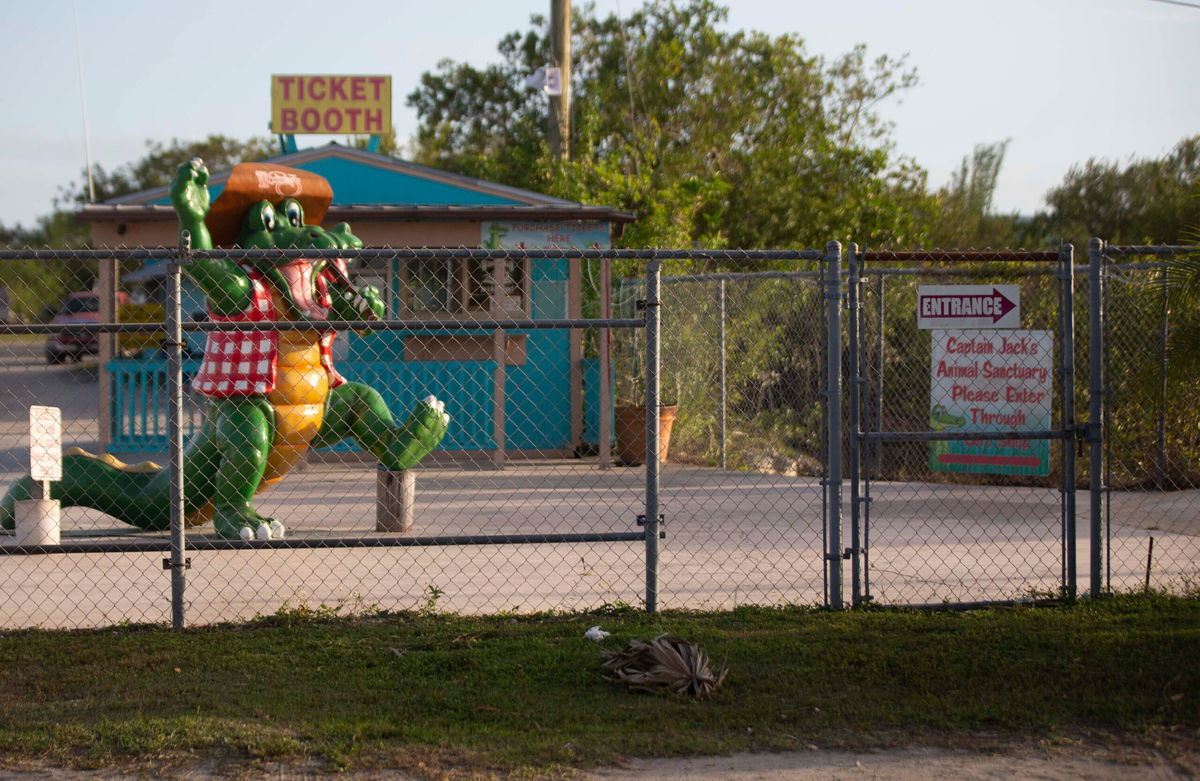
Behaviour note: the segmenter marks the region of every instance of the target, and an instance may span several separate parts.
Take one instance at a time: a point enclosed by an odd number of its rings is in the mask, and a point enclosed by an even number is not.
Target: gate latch
[[[662,530],[665,526],[665,515],[661,513],[658,515],[659,535],[659,539],[666,539],[666,533]],[[636,525],[644,527],[646,524],[646,515],[644,514],[638,514],[636,518]]]
[[[172,561],[171,558],[162,558],[162,569],[165,571],[173,569]],[[179,567],[183,569],[191,569],[191,560],[188,556]]]

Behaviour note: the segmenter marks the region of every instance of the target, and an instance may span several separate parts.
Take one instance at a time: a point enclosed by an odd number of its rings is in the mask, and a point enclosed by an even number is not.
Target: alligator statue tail
[[[51,497],[65,506],[91,507],[135,527],[158,532],[170,527],[170,471],[151,461],[127,465],[111,454],[95,455],[75,446],[63,453],[63,479],[51,483]],[[329,404],[322,433],[312,442],[312,447],[325,447],[350,437],[388,468],[396,470],[412,468],[441,442],[449,422],[443,403],[431,396],[419,401],[405,425],[396,426],[382,399],[369,387],[348,384]],[[228,538],[247,537],[241,525],[225,522],[219,513],[214,519],[214,499],[236,487],[224,486],[222,465],[230,456],[227,435],[223,435],[210,417],[189,442],[183,454],[185,524],[193,527],[215,520],[217,531]],[[0,528],[12,530],[15,524],[15,501],[31,498],[32,479],[27,475],[12,485],[0,502]],[[261,493],[284,477],[269,461],[261,466],[262,476],[253,493]],[[259,517],[275,536],[282,536],[283,526],[277,520]],[[266,532],[259,527],[257,537],[266,538]]]

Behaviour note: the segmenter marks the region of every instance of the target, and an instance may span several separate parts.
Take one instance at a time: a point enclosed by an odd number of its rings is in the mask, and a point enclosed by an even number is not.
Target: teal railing
[[[494,447],[492,417],[495,362],[489,361],[438,362],[366,361],[339,361],[338,370],[347,379],[366,383],[380,392],[394,414],[403,419],[416,400],[431,394],[446,402],[454,420],[441,449],[450,450],[486,449]],[[162,452],[168,448],[167,362],[163,359],[118,359],[108,363],[111,392],[109,450],[115,452]],[[189,391],[184,401],[184,438],[191,436],[202,424],[203,397]],[[190,384],[190,379],[199,368],[199,358],[184,361],[185,382]],[[347,441],[334,446],[335,450],[357,450],[355,443]]]

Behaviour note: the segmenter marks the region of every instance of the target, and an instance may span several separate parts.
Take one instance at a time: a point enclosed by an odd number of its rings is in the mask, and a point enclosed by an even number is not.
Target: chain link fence
[[[1120,590],[1150,587],[1174,590],[1194,589],[1200,580],[1200,411],[1195,402],[1195,378],[1178,368],[1182,352],[1196,349],[1186,341],[1188,324],[1194,321],[1195,313],[1172,306],[1165,281],[1168,262],[1189,254],[1189,248],[1108,246],[1090,248],[1102,257],[1102,308],[1105,436],[1102,475],[1107,500],[1103,517],[1105,587]]]
[[[1069,590],[1090,572],[1089,436],[1089,278],[1066,258],[1000,253],[964,259],[875,255],[831,248],[793,252],[390,250],[327,251],[0,251],[0,272],[10,292],[0,344],[0,482],[36,499],[42,484],[28,482],[31,405],[60,408],[63,444],[100,457],[67,451],[64,479],[50,486],[64,501],[58,543],[0,531],[0,625],[84,627],[124,622],[216,623],[290,610],[353,613],[406,610],[493,613],[619,607],[715,609],[747,604],[929,603],[1009,600]],[[1104,439],[1104,588],[1160,587],[1186,588],[1198,561],[1187,384],[1168,377],[1136,396],[1129,382],[1162,362],[1161,332],[1144,330],[1162,311],[1157,257],[1121,252],[1105,255],[1103,287],[1109,437]],[[1046,473],[1001,475],[935,470],[936,452],[956,447],[930,396],[941,392],[931,369],[932,331],[916,328],[917,295],[921,284],[1017,285],[1023,330],[1051,357],[1045,439],[1007,431],[1005,453],[1045,447]],[[210,260],[250,266],[247,299],[223,311],[176,271],[176,259],[191,273]],[[441,410],[421,403],[432,395],[450,417],[444,438],[414,465]],[[15,507],[3,506],[0,519],[15,527]],[[266,316],[239,316],[249,302]],[[1076,348],[1062,353],[1069,328]]]

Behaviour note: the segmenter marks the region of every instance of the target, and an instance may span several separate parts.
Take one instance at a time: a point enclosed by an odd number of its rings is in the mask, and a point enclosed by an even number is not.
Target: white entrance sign
[[[1020,289],[1018,285],[921,285],[918,290],[918,329],[957,328],[1018,328],[1020,324]]]
[[[1053,398],[1053,364],[1054,342],[1052,331],[1017,330],[1013,331],[975,330],[936,330],[932,331],[930,426],[933,431],[980,431],[1003,432],[1042,431],[1050,429]],[[1021,475],[1047,475],[1049,471],[1049,441],[1011,438],[1000,440],[960,440],[932,442],[929,468],[937,471]]]
[[[30,456],[30,474],[34,481],[57,481],[62,479],[62,437],[61,410],[57,407],[32,405],[29,412]]]

